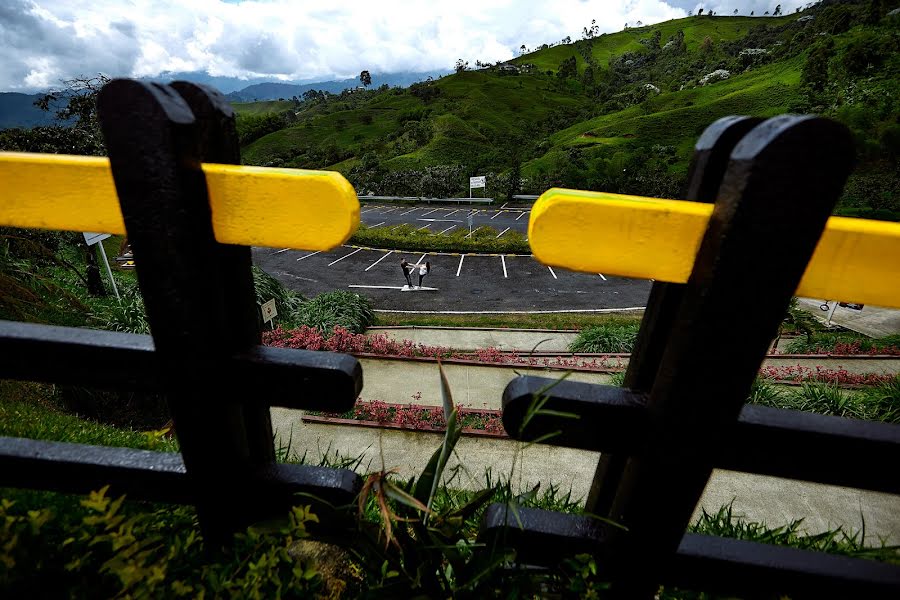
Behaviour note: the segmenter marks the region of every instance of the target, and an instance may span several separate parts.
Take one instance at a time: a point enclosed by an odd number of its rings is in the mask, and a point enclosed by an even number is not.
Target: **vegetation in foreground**
[[[590,555],[563,557],[555,567],[538,572],[515,567],[515,550],[501,541],[477,544],[478,528],[485,506],[496,501],[514,513],[521,507],[536,507],[578,514],[581,506],[556,488],[514,494],[510,485],[487,476],[484,490],[463,492],[451,486],[461,472],[446,469],[446,461],[462,433],[462,425],[445,381],[445,438],[419,477],[408,481],[399,480],[390,470],[368,473],[357,505],[346,508],[355,514],[358,524],[353,543],[341,551],[307,541],[307,526],[319,520],[307,507],[295,507],[283,522],[257,525],[237,535],[230,549],[211,548],[204,543],[193,508],[165,508],[108,497],[104,488],[79,501],[68,495],[1,489],[0,511],[4,543],[0,549],[0,589],[13,595],[56,590],[70,597],[123,596],[140,597],[195,597],[209,595],[241,598],[282,597],[402,595],[502,597],[554,593],[574,597],[601,593],[606,587],[600,567]],[[864,533],[840,528],[814,535],[804,533],[801,519],[776,528],[741,519],[728,504],[713,513],[704,512],[691,531],[883,561],[900,562],[898,547],[866,544]],[[674,589],[660,589],[660,598],[693,598],[710,596]],[[68,429],[57,430],[68,442]]]

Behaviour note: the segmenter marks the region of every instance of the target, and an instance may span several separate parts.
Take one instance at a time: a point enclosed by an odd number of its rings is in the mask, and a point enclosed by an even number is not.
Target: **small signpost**
[[[486,188],[486,176],[476,176],[474,177],[470,177],[469,190],[469,197],[472,198],[472,190],[476,188]]]
[[[468,215],[468,221],[469,233],[471,236],[473,224],[473,214],[475,213],[470,212]]]
[[[116,298],[120,300],[120,296],[105,252],[101,244],[100,249],[100,255],[104,264],[107,273]],[[84,239],[88,246],[96,245],[111,236],[110,234],[87,232],[83,232]]]
[[[266,302],[261,305],[262,318],[264,323],[269,323],[277,316],[277,312],[275,300],[274,298]]]

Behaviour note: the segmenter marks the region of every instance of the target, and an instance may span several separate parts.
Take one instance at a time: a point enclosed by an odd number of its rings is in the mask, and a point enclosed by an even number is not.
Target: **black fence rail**
[[[810,260],[852,166],[852,140],[843,126],[815,117],[783,116],[764,121],[739,116],[720,120],[707,129],[697,144],[687,199],[715,204],[687,283],[654,283],[623,388],[522,377],[509,384],[503,397],[505,430],[514,438],[602,452],[583,517],[522,508],[514,518],[504,506],[491,506],[485,514],[481,537],[515,545],[518,562],[539,567],[576,552],[594,553],[619,598],[652,598],[660,584],[746,595],[769,592],[822,597],[894,597],[900,596],[900,568],[893,565],[684,532],[714,467],[898,493],[900,480],[890,467],[900,463],[900,427],[744,405],[767,349]],[[362,370],[353,356],[262,347],[248,246],[217,243],[203,163],[239,164],[233,112],[223,97],[207,87],[181,82],[167,86],[116,79],[101,91],[99,109],[117,195],[133,252],[152,335],[146,336],[0,321],[0,377],[164,393],[170,406],[181,455],[0,437],[0,485],[83,493],[107,484],[132,498],[196,504],[205,535],[218,540],[257,519],[284,512],[301,494],[323,520],[316,534],[352,543],[352,532],[331,507],[352,504],[360,488],[360,477],[347,470],[276,463],[269,407],[349,411],[362,388]]]

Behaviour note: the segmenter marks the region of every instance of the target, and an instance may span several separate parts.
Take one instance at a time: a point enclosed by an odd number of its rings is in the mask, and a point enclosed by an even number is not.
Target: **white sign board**
[[[261,308],[263,320],[264,322],[268,322],[272,321],[277,314],[275,299],[272,299],[262,304]]]
[[[470,183],[469,188],[486,188],[486,176],[478,176],[476,177],[470,177]]]
[[[102,233],[83,232],[83,235],[87,244],[90,246],[100,242],[112,236],[111,235]]]

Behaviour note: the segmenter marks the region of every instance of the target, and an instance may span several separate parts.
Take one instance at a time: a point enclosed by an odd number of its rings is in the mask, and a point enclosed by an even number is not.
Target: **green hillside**
[[[788,112],[822,112],[848,123],[860,139],[863,185],[849,188],[847,204],[897,210],[896,150],[900,149],[898,19],[885,14],[894,2],[853,2],[816,7],[785,17],[691,17],[544,48],[510,61],[521,69],[512,73],[496,67],[468,70],[403,89],[381,89],[305,98],[299,103],[250,103],[237,106],[244,131],[243,158],[249,164],[335,169],[344,172],[361,192],[413,195],[462,193],[468,175],[487,173],[492,194],[518,190],[537,193],[552,185],[676,197],[682,188],[694,141],[707,125],[719,117],[734,114],[767,116]],[[709,75],[721,70],[730,73],[724,80]]]
[[[291,108],[294,104],[290,101],[284,100],[274,100],[270,101],[242,102],[232,102],[231,104],[235,111],[239,115],[259,115],[282,112]]]

